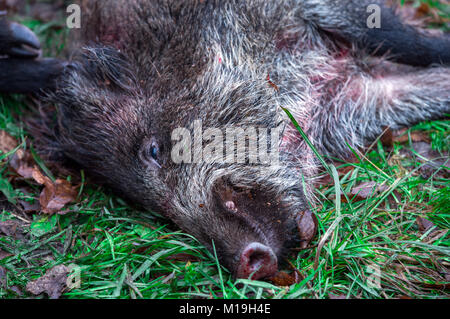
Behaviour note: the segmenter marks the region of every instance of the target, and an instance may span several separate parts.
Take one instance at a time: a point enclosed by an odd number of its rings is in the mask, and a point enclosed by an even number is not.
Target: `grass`
[[[25,290],[26,283],[45,274],[47,270],[59,264],[72,265],[74,280],[80,278],[80,286],[66,291],[62,298],[237,298],[242,299],[265,298],[329,298],[333,295],[353,298],[449,298],[448,287],[450,259],[449,237],[450,219],[450,184],[447,164],[427,170],[424,175],[425,164],[410,154],[416,145],[411,142],[404,144],[395,143],[392,149],[388,149],[378,142],[365,154],[356,153],[358,159],[350,163],[336,161],[331,165],[329,182],[315,190],[320,203],[314,210],[319,218],[319,234],[309,249],[294,252],[289,260],[296,271],[287,265],[284,270],[292,275],[297,273],[297,280],[286,286],[261,281],[233,280],[228,271],[219,265],[214,255],[209,252],[195,239],[181,232],[172,224],[157,214],[140,211],[130,207],[121,199],[110,194],[108,190],[85,182],[82,174],[68,178],[81,178],[83,186],[77,201],[68,207],[71,213],[49,217],[39,214],[23,214],[17,207],[17,202],[21,200],[31,203],[39,199],[40,188],[28,181],[10,184],[12,174],[5,163],[0,166],[0,189],[5,196],[0,201],[0,221],[17,220],[22,225],[19,237],[0,236],[0,250],[13,255],[0,260],[0,265],[7,275],[0,275],[0,298],[31,297]],[[22,142],[33,140],[24,128],[21,119],[27,107],[27,99],[22,96],[0,96],[0,127]],[[432,148],[444,155],[449,149],[450,121],[436,121],[419,124],[405,133],[424,132],[430,137]],[[36,21],[23,21],[34,29],[50,47],[60,45],[64,30],[43,25]],[[379,193],[365,197],[351,194],[356,185],[374,183],[382,186]],[[426,232],[419,231],[416,217],[426,218],[435,225]]]

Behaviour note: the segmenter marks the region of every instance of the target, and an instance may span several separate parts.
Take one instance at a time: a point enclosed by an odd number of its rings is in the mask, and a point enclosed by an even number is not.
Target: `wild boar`
[[[349,153],[349,146],[362,149],[379,136],[385,127],[396,129],[427,120],[441,118],[450,111],[450,41],[447,35],[435,36],[404,23],[393,8],[378,0],[279,0],[275,1],[253,0],[155,0],[103,1],[82,1],[82,30],[72,30],[72,57],[47,100],[57,106],[58,119],[52,134],[58,150],[124,196],[150,210],[161,212],[199,240],[210,250],[215,249],[220,261],[238,277],[260,279],[273,275],[291,246],[311,241],[311,232],[303,228],[316,222],[309,209],[314,205],[312,178],[318,173],[319,161],[281,108],[289,109],[316,149],[325,155],[344,157]],[[379,8],[379,25],[369,26],[369,20]]]

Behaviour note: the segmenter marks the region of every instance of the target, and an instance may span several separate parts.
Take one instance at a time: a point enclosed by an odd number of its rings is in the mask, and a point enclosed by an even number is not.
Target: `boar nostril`
[[[255,280],[272,276],[276,274],[278,268],[277,265],[277,258],[272,249],[266,246],[259,243],[254,242],[245,247],[241,255],[237,273],[238,278],[249,278],[251,275],[251,279]]]
[[[233,212],[237,212],[237,208],[234,202],[232,201],[227,201],[225,204],[225,206],[228,210]]]

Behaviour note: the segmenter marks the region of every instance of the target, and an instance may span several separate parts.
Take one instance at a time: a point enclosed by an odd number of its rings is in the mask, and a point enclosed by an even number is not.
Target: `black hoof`
[[[31,30],[24,26],[13,22],[8,22],[5,18],[0,21],[0,54],[15,58],[25,58],[30,59],[38,57],[41,53],[40,48],[40,43],[38,38]]]

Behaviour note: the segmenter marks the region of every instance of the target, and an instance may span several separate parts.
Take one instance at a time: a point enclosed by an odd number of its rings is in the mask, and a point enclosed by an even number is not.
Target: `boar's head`
[[[110,47],[91,47],[84,49],[62,77],[57,91],[51,97],[58,110],[58,125],[56,138],[65,155],[80,164],[120,193],[150,210],[161,212],[187,232],[195,236],[211,251],[215,250],[220,261],[238,277],[258,279],[273,275],[291,246],[306,243],[311,239],[313,231],[302,237],[298,234],[298,225],[316,223],[309,212],[307,182],[303,178],[311,175],[315,168],[312,154],[307,148],[301,149],[291,143],[284,124],[274,88],[267,84],[266,75],[246,67],[239,69],[224,66],[221,60],[205,65],[195,81],[182,81],[175,70],[167,70],[149,81],[124,54]],[[267,156],[264,163],[259,152]]]

